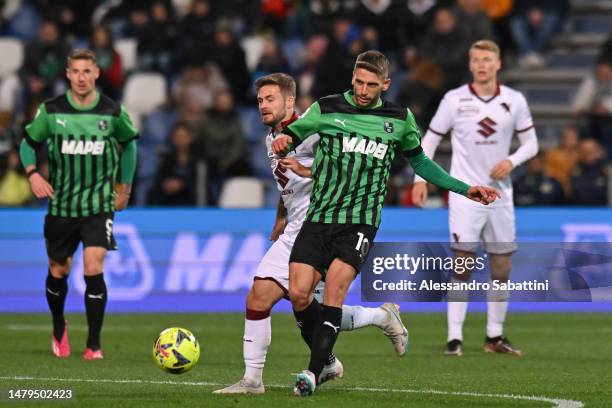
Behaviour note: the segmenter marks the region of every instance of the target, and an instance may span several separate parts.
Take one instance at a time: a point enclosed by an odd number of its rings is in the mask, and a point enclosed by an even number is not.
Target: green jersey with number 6
[[[356,105],[352,98],[352,91],[325,97],[316,102],[296,121],[287,126],[284,132],[292,137],[296,146],[312,134],[318,133],[321,137],[312,168],[314,184],[307,216],[307,220],[313,222],[347,224],[366,224],[378,227],[392,163],[398,150],[408,157],[419,154],[422,150],[420,146],[420,133],[412,113],[406,108],[381,100],[372,108],[362,108]]]
[[[136,138],[138,134],[123,106],[104,95],[97,93],[95,101],[89,106],[83,107],[76,104],[70,90],[66,94],[56,97],[41,104],[32,122],[26,126],[26,138],[33,147],[46,141],[49,155],[49,181],[54,190],[53,198],[49,200],[49,214],[64,217],[82,217],[114,211],[114,185],[119,164],[120,146]]]

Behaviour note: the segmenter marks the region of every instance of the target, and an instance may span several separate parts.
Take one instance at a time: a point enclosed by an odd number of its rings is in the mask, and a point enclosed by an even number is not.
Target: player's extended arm
[[[119,182],[120,184],[116,188],[115,208],[120,211],[126,208],[128,203],[131,192],[131,187],[136,168],[137,156],[136,140],[132,139],[123,146],[123,151],[121,157],[121,176]]]
[[[276,241],[283,232],[286,226],[287,220],[287,211],[284,205],[283,199],[279,195],[279,201],[277,207],[275,223],[271,234],[269,238],[272,241]]]
[[[436,185],[441,188],[463,195],[472,200],[486,205],[494,201],[500,194],[496,189],[484,186],[473,186],[471,187],[464,182],[451,176],[435,162],[430,159],[422,151],[417,154],[408,158],[411,165],[416,173],[428,182]]]
[[[289,169],[301,177],[306,178],[312,178],[312,172],[310,167],[307,167],[301,164],[298,160],[293,157],[286,157],[282,159],[281,158],[280,162],[283,166]]]
[[[421,141],[421,146],[426,156],[433,160],[436,151],[443,138],[444,137],[435,133],[430,130],[428,130],[425,135]],[[421,182],[425,182],[425,180],[417,174],[415,176],[414,183]]]
[[[36,150],[25,137],[21,142],[19,153],[21,162],[26,171],[30,185],[32,191],[37,198],[46,198],[44,197],[53,198],[53,188],[36,169]]]
[[[413,204],[417,207],[423,207],[427,201],[428,195],[428,188],[425,180],[417,174],[415,177],[412,192],[412,198]],[[442,136],[429,130],[428,130],[421,142],[421,144],[423,151],[429,158],[433,159],[438,146],[443,138]]]

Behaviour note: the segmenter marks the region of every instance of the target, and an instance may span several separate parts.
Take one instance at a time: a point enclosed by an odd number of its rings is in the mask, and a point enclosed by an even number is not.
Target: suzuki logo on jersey
[[[480,127],[479,131],[477,132],[483,136],[483,137],[487,138],[496,133],[496,131],[493,126],[498,125],[495,121],[488,117],[486,117],[477,123]]]
[[[368,140],[364,138],[360,139],[356,137],[343,137],[343,147],[342,152],[351,152],[365,154],[374,156],[374,157],[382,160],[385,156],[388,149],[388,145],[371,140]]]
[[[86,141],[66,140],[62,140],[61,154],[82,155],[88,154],[97,155],[103,155],[105,145],[104,141]]]

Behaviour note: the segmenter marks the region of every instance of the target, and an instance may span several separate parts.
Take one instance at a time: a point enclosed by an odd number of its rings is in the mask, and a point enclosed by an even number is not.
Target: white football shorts
[[[477,252],[479,242],[483,242],[483,250],[490,254],[511,254],[517,250],[514,205],[494,206],[486,206],[470,202],[461,203],[455,202],[449,206],[449,229],[452,249],[468,252]]]

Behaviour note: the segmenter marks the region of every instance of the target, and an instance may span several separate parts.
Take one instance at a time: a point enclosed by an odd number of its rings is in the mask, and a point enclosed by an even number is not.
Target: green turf
[[[273,315],[273,338],[264,376],[267,387],[265,396],[213,396],[210,391],[239,379],[243,371],[242,352],[243,315],[237,314],[143,315],[107,315],[103,336],[104,361],[85,362],[80,358],[86,335],[84,315],[70,315],[73,355],[66,359],[57,359],[50,354],[50,318],[45,315],[0,315],[0,389],[73,389],[77,398],[66,406],[126,408],[131,407],[256,407],[314,406],[389,407],[552,407],[550,402],[507,399],[496,396],[472,396],[432,393],[428,391],[526,395],[582,401],[586,407],[612,407],[612,340],[612,316],[604,314],[517,314],[510,316],[505,329],[513,342],[525,350],[524,358],[485,354],[481,348],[486,317],[481,314],[469,315],[465,329],[464,357],[458,358],[444,357],[441,352],[445,336],[445,316],[441,314],[403,314],[411,335],[411,349],[406,357],[397,359],[389,342],[378,329],[368,328],[341,334],[336,346],[336,352],[346,366],[344,379],[323,386],[310,398],[296,398],[291,395],[291,374],[306,367],[308,355],[290,314]],[[182,375],[165,374],[156,367],[150,355],[153,341],[162,329],[171,326],[183,326],[193,331],[201,342],[202,353],[199,364],[190,372]],[[16,407],[64,406],[59,402],[5,402],[0,405]],[[15,380],[14,376],[33,377],[38,380]],[[354,390],[360,387],[397,391]],[[154,381],[173,381],[179,384],[155,384]],[[76,382],[69,379],[94,380],[87,382]],[[120,380],[143,381],[119,383]]]

